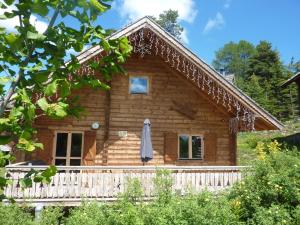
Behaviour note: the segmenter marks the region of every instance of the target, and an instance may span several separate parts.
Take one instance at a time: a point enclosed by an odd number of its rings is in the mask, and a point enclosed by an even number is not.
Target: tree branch
[[[10,87],[6,95],[3,100],[3,101],[0,102],[0,117],[3,116],[4,113],[7,106],[19,83],[21,79],[24,75],[24,69],[21,69],[17,75],[15,81],[12,82]],[[51,27],[53,27],[56,20],[59,14],[60,8],[59,4],[53,15],[46,30],[45,29],[44,35],[46,35]],[[28,55],[24,62],[25,66],[29,61],[32,56],[32,54],[34,50],[35,49],[31,47]],[[19,16],[20,27],[24,27],[23,26],[21,15],[19,15]],[[28,45],[28,42],[27,44],[25,39],[25,44]]]

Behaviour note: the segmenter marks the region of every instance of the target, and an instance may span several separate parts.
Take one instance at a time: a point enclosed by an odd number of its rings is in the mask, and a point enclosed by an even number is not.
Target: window
[[[57,132],[55,138],[55,144],[54,161],[55,165],[68,166],[77,166],[81,165],[81,158],[83,146],[83,133],[81,132]]]
[[[197,159],[202,160],[203,158],[203,137],[198,135],[179,135],[179,159]]]
[[[129,93],[132,94],[148,94],[149,88],[149,81],[148,77],[139,77],[135,76],[137,77],[130,77],[129,80]]]

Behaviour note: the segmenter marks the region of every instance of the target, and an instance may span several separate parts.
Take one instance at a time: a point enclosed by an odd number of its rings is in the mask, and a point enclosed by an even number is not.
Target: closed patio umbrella
[[[143,163],[150,161],[152,158],[153,160],[153,152],[151,138],[151,127],[150,129],[151,124],[149,119],[145,119],[143,127],[141,141],[141,145],[140,149],[141,159]]]

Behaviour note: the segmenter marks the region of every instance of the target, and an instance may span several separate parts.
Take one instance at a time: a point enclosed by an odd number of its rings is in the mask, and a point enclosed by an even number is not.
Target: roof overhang
[[[232,119],[240,118],[245,121],[255,120],[261,123],[259,130],[274,130],[283,128],[283,124],[261,107],[253,100],[227,80],[207,63],[202,60],[195,54],[148,17],[144,17],[137,21],[111,35],[108,39],[115,39],[123,36],[127,36],[134,48],[134,52],[140,54],[142,57],[147,54],[153,54],[158,55],[173,67],[184,74],[189,79],[195,82],[201,89],[206,91],[213,98],[217,98],[218,102],[223,102],[221,104],[235,115]],[[100,46],[94,46],[84,51],[80,54],[77,57],[80,63],[83,64],[100,54],[103,51]]]
[[[281,85],[283,88],[287,86],[293,82],[299,82],[300,84],[300,72],[299,72],[293,76]]]

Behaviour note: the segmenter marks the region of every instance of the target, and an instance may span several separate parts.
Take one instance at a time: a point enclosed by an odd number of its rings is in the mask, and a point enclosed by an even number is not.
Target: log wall
[[[158,57],[148,56],[142,59],[133,55],[125,65],[126,75],[115,75],[112,80],[110,92],[98,91],[85,88],[74,94],[79,94],[81,103],[87,110],[80,119],[66,119],[58,121],[45,118],[39,118],[34,125],[39,129],[48,129],[49,131],[60,130],[89,131],[93,122],[98,122],[102,125],[96,132],[96,152],[95,165],[141,165],[141,161],[139,156],[140,140],[143,122],[147,118],[151,120],[152,138],[154,153],[154,159],[147,164],[152,165],[170,164],[183,165],[235,165],[235,137],[229,134],[228,121],[230,116],[209,100],[205,94],[180,74],[171,68]],[[178,160],[174,157],[179,149],[173,149],[173,157],[166,159],[166,136],[171,133],[176,134],[204,135],[204,160]],[[149,76],[150,86],[149,95],[129,95],[129,75]],[[127,131],[127,137],[120,136],[120,131]],[[52,155],[52,149],[45,149],[48,153]],[[169,146],[177,146],[175,142]]]

